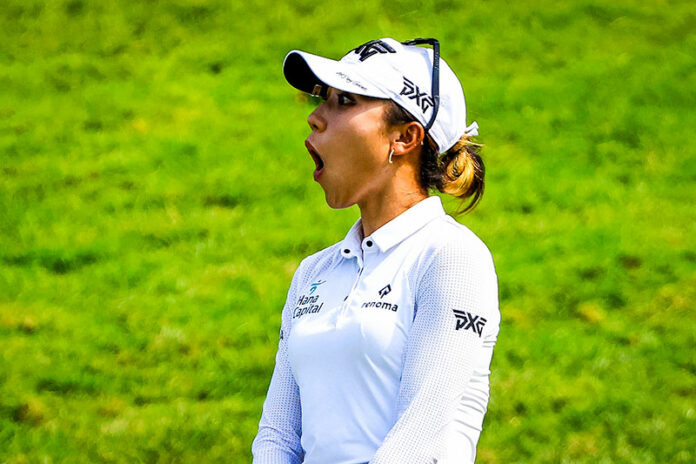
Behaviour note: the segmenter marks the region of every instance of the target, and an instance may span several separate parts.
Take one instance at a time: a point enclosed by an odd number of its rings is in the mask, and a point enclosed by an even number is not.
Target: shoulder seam
[[[416,282],[416,288],[420,287],[428,269],[432,266],[433,261],[442,253],[443,249],[454,244],[462,245],[462,244],[458,237],[447,237],[443,242],[436,247],[424,263],[419,272],[418,278]],[[468,234],[475,239],[476,248],[472,249],[473,254],[478,254],[480,250],[485,250],[486,254],[486,257],[492,260],[492,256],[486,244],[472,231],[467,227],[457,222],[452,219],[453,223],[449,220],[446,220],[449,226],[453,228],[458,232],[464,232],[456,226],[463,226]]]

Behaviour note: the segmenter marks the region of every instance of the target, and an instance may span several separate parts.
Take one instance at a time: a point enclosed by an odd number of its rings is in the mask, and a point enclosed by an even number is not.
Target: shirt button
[[[373,242],[369,240],[366,243],[367,247],[371,247],[373,244]]]
[[[349,249],[345,249],[342,251],[346,254],[349,254],[350,250]]]

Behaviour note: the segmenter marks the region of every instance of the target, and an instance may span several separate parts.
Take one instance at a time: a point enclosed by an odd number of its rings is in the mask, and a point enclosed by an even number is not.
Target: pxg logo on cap
[[[385,42],[381,40],[373,40],[362,45],[354,49],[353,52],[360,55],[359,61],[363,62],[368,58],[378,53],[397,53],[390,45]]]

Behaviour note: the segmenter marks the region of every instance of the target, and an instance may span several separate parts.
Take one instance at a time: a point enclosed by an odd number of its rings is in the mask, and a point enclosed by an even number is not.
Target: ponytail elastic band
[[[478,136],[478,126],[477,122],[473,121],[468,127],[467,126],[464,132],[464,135],[469,136]]]

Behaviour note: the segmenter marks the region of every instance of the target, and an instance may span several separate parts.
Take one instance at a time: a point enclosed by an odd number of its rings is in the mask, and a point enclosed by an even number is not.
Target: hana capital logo
[[[319,286],[326,282],[325,280],[320,280],[311,284],[309,294],[311,295],[316,291]]]
[[[310,285],[310,289],[308,295],[301,295],[297,301],[296,306],[293,311],[293,319],[299,318],[307,314],[314,314],[320,312],[324,303],[319,301],[320,299],[320,294],[313,295],[316,291],[318,287],[326,282],[325,280],[318,280]]]

